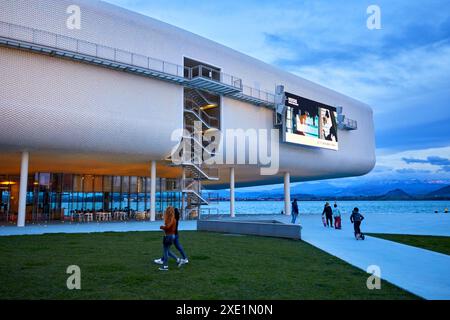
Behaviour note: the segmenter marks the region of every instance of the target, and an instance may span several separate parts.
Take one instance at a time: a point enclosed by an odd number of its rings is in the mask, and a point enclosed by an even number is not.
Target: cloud
[[[429,173],[432,171],[428,170],[424,170],[410,169],[397,169],[396,172],[402,174],[412,174],[425,173]]]
[[[281,55],[274,63],[298,75],[368,103],[374,110],[377,141],[377,146],[392,151],[450,146],[450,134],[450,128],[447,124],[450,120],[450,115],[446,110],[450,97],[448,86],[450,79],[450,2],[436,1],[425,8],[422,4],[403,1],[391,2],[379,1],[382,12],[383,29],[378,31],[369,31],[361,26],[361,16],[357,5],[351,1],[345,5],[345,10],[351,9],[351,13],[342,11],[330,4],[316,7],[320,25],[315,25],[313,19],[294,23],[291,30],[275,30],[265,34],[265,40],[268,46],[282,48],[283,52],[291,51],[289,56]],[[448,9],[446,13],[442,12],[443,7]],[[334,10],[335,14],[329,12]]]
[[[374,169],[373,168],[372,173],[381,173],[390,172],[394,169],[391,167],[380,165],[376,165]]]
[[[421,159],[409,158],[403,157],[402,159],[405,163],[409,164],[414,163],[425,163],[437,166],[450,166],[450,159],[444,158],[437,156],[429,156],[425,159]]]
[[[332,89],[368,103],[374,111],[378,160],[376,168],[368,175],[366,179],[404,179],[418,177],[425,179],[449,178],[450,140],[450,114],[448,110],[450,99],[448,87],[450,80],[450,0],[430,0],[425,4],[419,1],[401,0],[395,1],[377,0],[382,16],[382,30],[370,30],[366,28],[366,11],[369,1],[352,0],[339,2],[323,1],[291,1],[251,0],[245,1],[167,0],[109,0],[109,1],[199,34]]]

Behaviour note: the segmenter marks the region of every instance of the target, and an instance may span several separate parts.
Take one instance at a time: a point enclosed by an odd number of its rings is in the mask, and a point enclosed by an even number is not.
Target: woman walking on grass
[[[159,227],[164,231],[165,234],[163,238],[163,265],[158,269],[161,271],[168,271],[168,259],[170,248],[170,246],[174,243],[175,239],[177,224],[175,217],[175,212],[174,208],[169,206],[166,210],[164,216],[164,225]]]
[[[179,241],[178,224],[179,224],[180,216],[180,212],[178,208],[174,208],[174,215],[176,223],[176,228],[174,240],[174,245],[179,252],[183,258],[179,258],[169,250],[168,252],[168,256],[173,258],[176,260],[179,267],[184,264],[190,263],[186,255],[184,250]],[[164,263],[164,256],[159,259],[155,259],[154,262],[157,264],[163,265]]]

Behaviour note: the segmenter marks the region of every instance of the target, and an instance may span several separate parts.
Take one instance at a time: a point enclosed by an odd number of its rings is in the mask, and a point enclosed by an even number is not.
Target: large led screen
[[[338,150],[337,123],[337,115],[336,108],[292,94],[286,92],[286,110],[284,130],[284,141],[286,142],[316,147]]]

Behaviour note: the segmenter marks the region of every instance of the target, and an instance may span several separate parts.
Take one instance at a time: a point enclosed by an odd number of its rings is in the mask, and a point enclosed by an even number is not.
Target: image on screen
[[[298,96],[292,94],[286,93],[286,111],[285,124],[284,141],[286,142],[310,146],[338,150],[337,123],[337,115],[336,108],[311,100]]]

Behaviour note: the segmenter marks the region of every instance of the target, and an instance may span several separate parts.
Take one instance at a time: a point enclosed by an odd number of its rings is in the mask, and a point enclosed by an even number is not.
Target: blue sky
[[[375,118],[377,151],[377,165],[373,172],[361,179],[372,180],[389,179],[406,180],[410,179],[450,181],[450,1],[409,1],[405,0],[387,1],[289,1],[243,0],[239,1],[183,0],[109,0],[109,2],[172,24],[223,44],[308,79],[363,101],[372,106]],[[366,26],[367,15],[366,10],[370,4],[377,4],[381,10],[381,30],[369,30]]]

